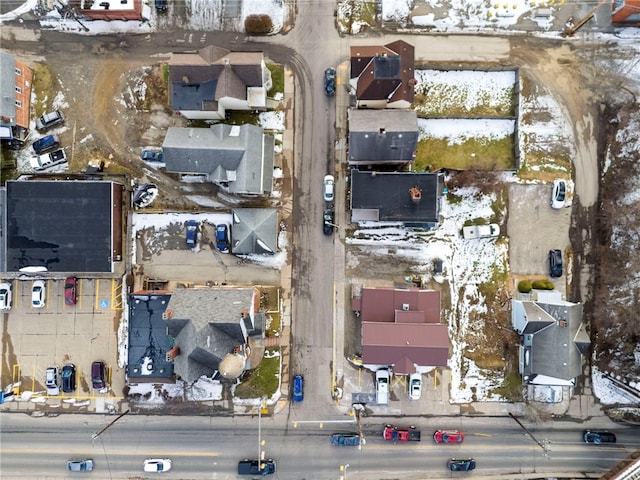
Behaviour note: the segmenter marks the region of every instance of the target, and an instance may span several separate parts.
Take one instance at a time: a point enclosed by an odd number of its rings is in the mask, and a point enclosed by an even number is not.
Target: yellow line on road
[[[110,450],[107,452],[110,456],[114,455],[121,456],[148,456],[159,455],[175,457],[217,457],[222,454],[219,452],[178,452],[161,449],[154,449],[149,453],[132,452],[131,450]],[[45,448],[41,449],[21,448],[0,448],[0,454],[20,453],[37,454],[54,454],[69,455],[71,450],[72,455],[95,455],[95,450],[91,449],[77,450],[68,447],[60,449]]]

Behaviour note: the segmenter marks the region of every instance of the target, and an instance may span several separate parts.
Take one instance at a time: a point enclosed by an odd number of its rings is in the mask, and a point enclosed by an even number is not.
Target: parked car
[[[334,183],[335,183],[333,175],[325,175],[323,182],[323,197],[325,202],[332,202],[334,199]]]
[[[399,427],[390,425],[386,425],[383,431],[383,436],[384,440],[396,442],[421,441],[421,434],[420,430],[413,426],[407,427]]]
[[[224,224],[220,224],[216,226],[216,247],[221,251],[227,251],[229,248],[228,225]]]
[[[74,364],[69,363],[64,366],[62,370],[62,391],[66,393],[70,393],[76,391],[76,368]]]
[[[409,397],[413,400],[419,400],[421,396],[422,378],[420,373],[414,373],[409,376]]]
[[[334,433],[331,437],[331,444],[334,446],[360,446],[361,436],[357,433]]]
[[[47,395],[59,395],[60,391],[59,384],[59,366],[50,366],[46,371],[46,375],[45,384],[47,391]]]
[[[470,471],[476,469],[476,464],[475,460],[471,458],[469,459],[458,459],[452,458],[446,463],[450,471]]]
[[[331,96],[335,95],[336,89],[336,71],[334,67],[330,67],[325,70],[325,92],[327,96]]]
[[[606,431],[584,430],[583,433],[583,439],[585,443],[601,444],[602,443],[616,443],[616,435],[611,432]]]
[[[553,184],[551,206],[552,208],[557,209],[563,208],[565,206],[566,190],[566,182],[561,179],[556,179]]]
[[[549,272],[550,276],[555,278],[563,276],[563,271],[562,254],[560,249],[556,249],[554,250],[550,250],[548,255],[549,263]]]
[[[34,172],[42,172],[47,170],[55,166],[60,165],[67,163],[66,155],[64,149],[59,149],[52,152],[33,157],[31,157],[30,162],[32,168]]]
[[[334,228],[334,215],[335,215],[333,210],[325,210],[323,213],[323,233],[326,235],[332,235]]]
[[[48,151],[56,148],[60,146],[60,141],[57,135],[47,135],[33,142],[32,147],[35,153],[39,155]]]
[[[262,476],[276,473],[276,462],[272,459],[267,459],[261,461],[257,460],[243,459],[238,464],[238,474],[241,475],[262,475]]]
[[[106,386],[106,364],[102,361],[94,361],[92,364],[91,369],[92,385],[94,389],[100,390]]]
[[[293,391],[292,398],[294,402],[302,402],[304,398],[304,394],[303,390],[304,384],[304,379],[302,375],[296,374],[293,378]]]
[[[33,284],[32,289],[32,306],[35,308],[41,308],[45,307],[46,287],[44,281],[40,280],[36,280]]]
[[[186,246],[189,248],[194,248],[197,242],[198,226],[198,222],[194,220],[188,220],[186,223]]]
[[[64,123],[64,116],[60,111],[56,110],[51,112],[46,113],[36,119],[36,129],[42,131],[48,130],[48,129],[60,124]]]
[[[71,460],[67,462],[67,470],[72,471],[78,472],[85,471],[92,471],[94,467],[94,463],[92,459],[85,459],[83,460]]]
[[[74,277],[68,277],[65,281],[64,287],[65,305],[75,305],[77,301],[77,279]]]
[[[12,289],[11,284],[7,283],[2,283],[0,286],[0,310],[10,310],[12,305]]]
[[[153,473],[166,472],[170,470],[172,466],[172,462],[171,459],[165,458],[149,458],[144,461],[143,468],[144,472]]]
[[[153,149],[149,148],[147,149],[143,149],[141,153],[140,157],[143,161],[160,163],[163,162],[163,153],[161,149]]]
[[[451,443],[456,444],[462,443],[464,440],[464,435],[462,431],[456,430],[437,430],[433,436],[435,442],[439,444]]]
[[[382,405],[388,404],[389,391],[390,373],[388,368],[377,370],[375,374],[376,392],[376,403]]]
[[[162,13],[166,12],[168,8],[167,4],[167,0],[155,0],[155,8],[158,13]]]

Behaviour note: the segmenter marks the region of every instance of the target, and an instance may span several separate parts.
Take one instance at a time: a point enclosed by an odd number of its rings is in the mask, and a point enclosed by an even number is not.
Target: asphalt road
[[[585,445],[580,438],[581,426],[554,423],[553,428],[527,427],[539,442],[549,441],[548,455],[510,418],[469,418],[449,419],[446,428],[465,428],[465,442],[450,446],[436,445],[431,438],[432,431],[443,426],[443,419],[414,419],[422,432],[422,441],[395,445],[382,439],[381,434],[385,419],[365,419],[363,427],[366,443],[362,449],[330,446],[329,435],[334,432],[353,430],[353,423],[341,423],[345,418],[317,418],[315,422],[294,425],[281,417],[261,419],[261,435],[265,457],[276,459],[278,471],[274,479],[338,479],[341,465],[349,465],[347,476],[364,480],[386,478],[420,479],[429,478],[451,478],[445,463],[450,458],[476,458],[477,470],[464,478],[492,477],[501,474],[506,478],[533,478],[536,474],[555,475],[561,472],[598,472],[608,468],[640,446],[640,430],[628,428],[617,429],[619,443],[612,446]],[[3,414],[2,419],[2,443],[0,451],[0,469],[3,479],[25,478],[27,471],[30,478],[61,478],[66,475],[65,464],[68,459],[92,458],[96,466],[91,479],[142,478],[142,463],[146,457],[171,457],[174,468],[162,478],[225,479],[236,478],[236,463],[243,458],[255,458],[258,454],[258,418],[161,417],[125,416],[92,441],[92,435],[107,426],[115,417],[92,415],[65,415],[53,418],[34,418],[19,414]]]

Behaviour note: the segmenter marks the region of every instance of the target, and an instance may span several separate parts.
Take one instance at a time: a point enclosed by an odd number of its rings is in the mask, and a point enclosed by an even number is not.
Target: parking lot
[[[43,308],[33,308],[32,303],[32,289],[35,280],[11,280],[6,282],[11,284],[13,301],[11,310],[3,312],[3,344],[2,387],[21,380],[20,393],[32,392],[46,398],[45,373],[48,366],[57,365],[61,368],[68,363],[74,363],[77,369],[77,390],[72,393],[61,393],[60,397],[71,397],[78,400],[100,397],[121,398],[124,384],[124,374],[117,366],[117,331],[121,305],[120,282],[114,279],[78,279],[76,306],[65,304],[64,289],[65,279],[44,279],[45,289]],[[108,392],[100,393],[92,389],[90,372],[91,362],[102,359],[107,365],[107,378],[111,380]],[[62,403],[62,408],[73,408],[74,402],[68,400]],[[49,397],[45,405],[52,405],[56,402]]]

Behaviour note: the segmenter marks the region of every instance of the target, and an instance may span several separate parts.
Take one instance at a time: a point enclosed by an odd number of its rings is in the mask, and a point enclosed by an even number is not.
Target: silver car
[[[12,305],[12,291],[11,284],[7,283],[2,283],[0,286],[0,310],[10,310]]]
[[[50,366],[46,371],[46,379],[45,383],[47,390],[47,394],[55,396],[55,395],[59,395],[60,391],[59,384],[59,366]]]

